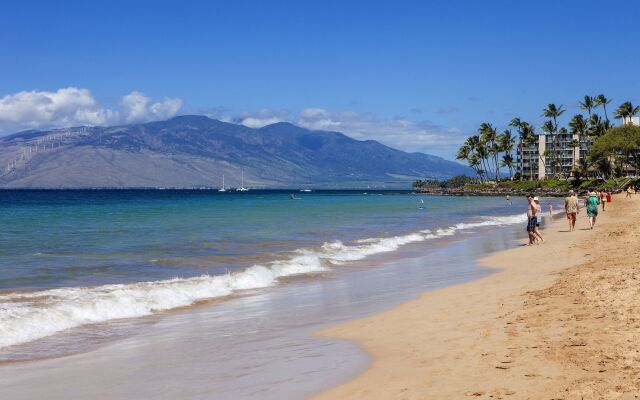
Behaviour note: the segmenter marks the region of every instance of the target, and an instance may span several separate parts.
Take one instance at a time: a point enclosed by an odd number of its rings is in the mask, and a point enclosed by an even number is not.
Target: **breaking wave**
[[[455,235],[457,231],[494,226],[508,225],[526,221],[525,214],[499,217],[481,217],[475,222],[460,223],[446,228],[422,231],[394,237],[361,239],[351,244],[345,244],[339,241],[325,243],[319,249],[302,249],[294,251],[290,258],[261,265],[255,265],[243,270],[223,275],[212,275],[147,282],[103,285],[95,287],[71,287],[32,292],[0,294],[0,348],[28,342],[46,337],[71,328],[118,319],[146,316],[154,313],[186,306],[209,299],[227,296],[240,291],[274,286],[280,278],[304,274],[323,272],[334,266],[363,259],[372,255],[394,251],[406,244]]]

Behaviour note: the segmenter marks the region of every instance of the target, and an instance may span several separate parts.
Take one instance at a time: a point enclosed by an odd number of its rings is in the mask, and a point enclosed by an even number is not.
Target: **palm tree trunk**
[[[483,168],[483,175],[486,177],[488,173],[488,170],[485,158],[483,157],[481,157],[481,160]]]
[[[520,181],[524,180],[523,179],[523,170],[524,166],[523,157],[523,149],[522,140],[519,144],[520,162],[520,167],[519,165],[520,171]]]

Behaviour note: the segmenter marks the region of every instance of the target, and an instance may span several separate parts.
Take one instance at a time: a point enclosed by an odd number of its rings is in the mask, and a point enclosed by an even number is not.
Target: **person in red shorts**
[[[574,231],[578,212],[579,212],[579,203],[576,195],[574,191],[570,189],[569,194],[565,199],[565,209],[567,217],[569,224],[570,231]]]

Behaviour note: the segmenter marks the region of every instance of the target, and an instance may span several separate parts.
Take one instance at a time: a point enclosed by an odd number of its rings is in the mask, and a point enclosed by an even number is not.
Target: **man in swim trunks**
[[[570,189],[569,194],[565,199],[565,209],[567,217],[569,224],[570,231],[574,231],[578,212],[579,212],[579,205],[577,197],[572,189],[571,191]]]
[[[536,205],[534,201],[534,195],[529,195],[527,199],[528,203],[527,216],[527,231],[529,238],[529,245],[535,244],[536,237],[535,234],[536,224],[537,220],[536,215],[537,209]]]

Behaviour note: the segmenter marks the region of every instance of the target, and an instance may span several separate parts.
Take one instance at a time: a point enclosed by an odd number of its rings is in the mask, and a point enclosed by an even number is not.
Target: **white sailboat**
[[[225,187],[225,177],[223,173],[222,181],[222,185],[221,189],[218,190],[218,192],[225,192],[227,191]]]
[[[242,169],[241,174],[241,186],[235,190],[239,192],[244,192],[249,191],[249,189],[244,187],[244,174]]]

